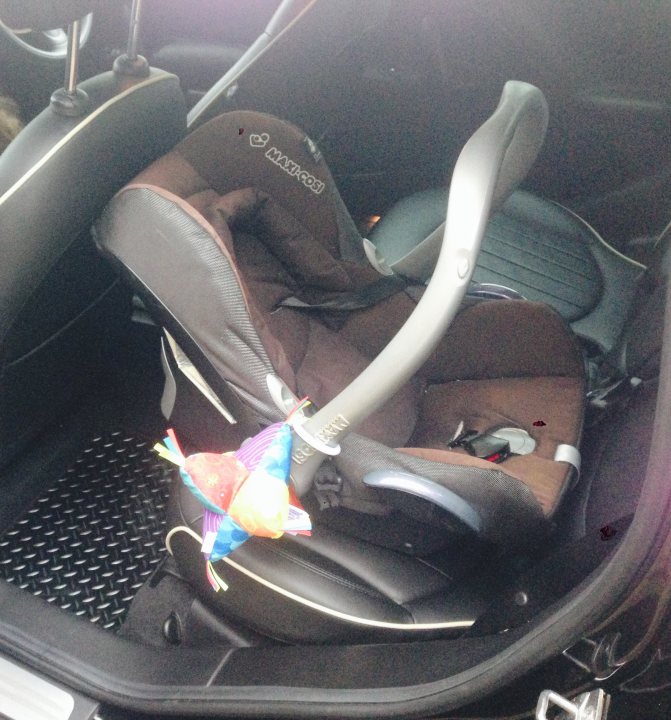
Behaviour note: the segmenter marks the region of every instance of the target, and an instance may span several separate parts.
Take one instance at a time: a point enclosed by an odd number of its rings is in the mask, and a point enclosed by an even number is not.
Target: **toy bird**
[[[204,506],[202,551],[207,558],[206,571],[209,582],[215,590],[227,589],[227,585],[215,571],[212,563],[226,556],[252,536],[278,538],[286,532],[294,534],[311,534],[311,522],[289,485],[292,443],[292,431],[287,421],[270,426],[248,440],[234,453],[197,453],[184,457],[173,430],[168,430],[163,446],[158,442],[154,447],[160,456],[177,465],[183,482]]]

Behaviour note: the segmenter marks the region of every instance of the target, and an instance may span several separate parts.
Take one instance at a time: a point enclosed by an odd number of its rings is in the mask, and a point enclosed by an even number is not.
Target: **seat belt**
[[[286,307],[294,309],[311,310],[352,311],[371,307],[388,298],[404,290],[408,283],[401,277],[397,275],[390,275],[379,278],[368,285],[356,291],[344,292],[329,300],[313,303],[304,301],[295,296],[291,296],[278,303],[277,308]]]
[[[601,422],[607,417],[611,416],[614,412],[622,410],[628,404],[635,393],[646,381],[634,375],[624,375],[605,385],[594,389],[587,393],[587,401],[585,423],[585,427],[592,427]]]

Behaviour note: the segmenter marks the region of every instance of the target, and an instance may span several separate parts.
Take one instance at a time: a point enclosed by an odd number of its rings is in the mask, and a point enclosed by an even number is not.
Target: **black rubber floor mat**
[[[151,449],[151,443],[121,432],[95,437],[68,470],[40,496],[29,510],[0,539],[0,577],[61,608],[114,631],[120,627],[134,595],[164,556],[164,542],[166,506],[172,471]]]

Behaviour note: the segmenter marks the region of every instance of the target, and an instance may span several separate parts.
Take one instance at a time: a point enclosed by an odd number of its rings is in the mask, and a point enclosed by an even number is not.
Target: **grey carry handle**
[[[480,133],[493,121],[496,126],[506,122],[508,116],[513,123],[518,123],[507,150],[504,154],[489,212],[492,213],[499,209],[510,194],[525,176],[537,156],[544,138],[548,115],[547,107],[542,94],[538,95],[538,105],[535,110],[526,105],[526,98],[530,86],[525,83],[511,81],[505,85],[499,106],[494,114],[476,134]],[[446,225],[443,223],[399,259],[387,259],[393,272],[420,283],[424,283],[432,275],[442,244]],[[514,111],[519,100],[525,103],[525,108],[521,116]],[[539,125],[542,130],[538,133]]]
[[[336,454],[338,441],[377,409],[413,376],[437,345],[457,312],[469,284],[492,207],[503,200],[526,175],[542,144],[547,127],[548,109],[541,91],[529,84],[509,80],[505,85],[497,110],[469,139],[458,158],[451,181],[444,237],[432,278],[414,311],[390,342],[362,373],[332,400],[294,432],[291,475],[298,495],[305,494],[310,488],[314,474],[325,456]]]

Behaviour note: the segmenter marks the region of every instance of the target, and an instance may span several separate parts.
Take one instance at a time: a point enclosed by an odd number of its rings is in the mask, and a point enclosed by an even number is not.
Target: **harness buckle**
[[[510,444],[508,440],[489,433],[480,433],[474,430],[464,430],[455,437],[448,445],[449,448],[461,447],[472,456],[494,463],[502,463],[511,455]]]

